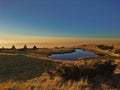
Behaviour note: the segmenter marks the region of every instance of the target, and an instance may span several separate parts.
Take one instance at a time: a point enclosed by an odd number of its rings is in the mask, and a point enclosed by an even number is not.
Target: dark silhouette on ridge
[[[13,45],[11,49],[14,50],[16,50],[16,47]]]
[[[38,49],[36,45],[34,45],[32,49],[35,50],[37,50]]]
[[[16,45],[12,45],[12,47],[10,48],[3,48],[5,47],[0,48],[1,52],[3,50],[16,50],[20,51],[33,50],[37,50],[38,48],[35,44],[32,48],[28,48],[26,44],[25,44],[23,48],[18,49],[14,46]]]
[[[24,50],[28,49],[26,43],[23,48]]]
[[[3,50],[6,48],[2,47],[2,51]]]

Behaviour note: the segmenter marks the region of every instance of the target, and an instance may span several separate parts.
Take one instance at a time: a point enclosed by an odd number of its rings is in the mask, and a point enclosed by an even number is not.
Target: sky
[[[104,39],[113,40],[118,40],[120,36],[120,0],[0,0],[0,42],[24,42],[22,41],[27,42],[27,41],[31,42],[39,41],[43,42],[54,41],[62,41],[69,40],[67,41],[87,40],[106,40]]]

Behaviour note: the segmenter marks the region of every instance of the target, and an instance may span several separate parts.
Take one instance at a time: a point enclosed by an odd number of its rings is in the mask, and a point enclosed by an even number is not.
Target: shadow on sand
[[[41,60],[39,59],[28,57],[20,55],[15,56],[9,55],[0,55],[0,82],[2,81],[6,81],[10,80],[15,81],[25,81],[33,78],[38,77],[47,70],[51,67],[52,67],[53,63],[52,61]]]

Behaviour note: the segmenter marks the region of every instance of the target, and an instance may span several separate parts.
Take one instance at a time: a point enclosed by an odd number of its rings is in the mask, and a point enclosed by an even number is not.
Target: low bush
[[[102,77],[109,78],[110,78],[117,66],[118,65],[113,64],[115,65],[112,65],[112,60],[108,60],[110,61],[107,61],[103,63],[98,63],[94,65],[96,74],[96,77],[98,75]]]
[[[116,49],[114,53],[116,54],[120,54],[120,49]]]
[[[98,76],[101,77],[110,78],[113,73],[114,69],[115,71],[116,65],[112,65],[112,61],[110,60],[108,61],[107,61],[103,63],[96,63],[92,66],[84,66],[70,65],[66,66],[68,65],[63,65],[59,66],[56,70],[55,68],[55,74],[59,75],[61,77],[65,80],[72,80],[76,81],[81,79],[82,78],[94,79],[94,78]]]
[[[61,66],[56,70],[56,74],[60,76],[65,80],[73,80],[77,81],[78,80],[82,77],[83,78],[84,77],[85,78],[89,76],[90,77],[94,75],[93,72],[94,74],[94,69],[90,68],[85,67],[87,68],[79,66],[72,65],[70,66]]]
[[[110,50],[114,49],[114,46],[110,46],[102,45],[99,45],[95,46],[103,50]]]

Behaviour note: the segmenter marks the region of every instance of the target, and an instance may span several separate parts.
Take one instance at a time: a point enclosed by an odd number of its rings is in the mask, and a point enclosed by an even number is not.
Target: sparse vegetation
[[[114,49],[114,46],[101,45],[99,45],[95,46],[103,50],[110,50]]]
[[[116,49],[114,53],[116,54],[120,54],[120,49]]]
[[[17,81],[25,81],[39,76],[43,73],[47,71],[47,69],[48,69],[54,65],[54,62],[45,60],[38,59],[34,58],[21,55],[0,55],[0,82],[3,81],[10,81],[8,80]]]
[[[85,64],[78,63],[78,65],[72,62],[68,63],[67,62],[63,64],[58,62],[57,61],[54,65],[55,61],[54,63],[50,61],[50,62],[42,60],[26,57],[22,56],[23,57],[15,56],[9,56],[9,58],[5,57],[1,57],[7,60],[8,58],[8,61],[3,62],[4,64],[0,63],[2,64],[0,66],[5,67],[6,67],[6,69],[5,71],[9,71],[7,69],[9,69],[11,73],[8,72],[4,73],[4,72],[0,74],[0,75],[4,75],[2,77],[0,76],[3,80],[4,77],[6,80],[5,82],[3,81],[0,82],[0,89],[3,90],[54,90],[52,89],[59,90],[118,90],[114,88],[115,87],[110,85],[112,84],[108,84],[109,80],[105,81],[106,82],[101,81],[100,83],[96,82],[99,80],[103,80],[101,77],[104,76],[105,72],[110,74],[111,75],[113,74],[114,66],[111,61],[100,62],[101,64],[97,63],[99,62],[93,62],[94,64],[92,65],[96,68],[92,68],[91,63]],[[50,70],[52,69],[56,69],[57,71],[52,73],[55,73],[55,75],[51,74],[46,73],[45,74],[46,70]],[[11,77],[12,74],[14,77],[18,77],[18,79],[12,78]],[[20,67],[17,65],[15,64],[20,63]],[[51,67],[51,66],[56,65],[57,69],[55,67]],[[106,69],[105,68],[105,67],[110,67]],[[62,70],[65,70],[65,75],[64,72]],[[19,75],[15,75],[17,72],[18,74]],[[101,76],[100,78],[98,75],[102,75]],[[20,72],[18,71],[21,71],[22,70],[21,74]],[[17,60],[17,62],[14,61]],[[97,79],[96,76],[98,76]],[[67,78],[67,80],[64,79]],[[17,59],[14,58],[16,57]],[[102,69],[104,68],[105,70]],[[8,62],[9,60],[9,64]],[[97,65],[99,64],[99,66]],[[52,75],[52,77],[50,76]],[[89,79],[88,77],[89,75]],[[110,77],[109,79],[111,79]],[[16,60],[13,60],[14,59]],[[22,60],[23,59],[25,60]],[[20,68],[22,69],[19,69]],[[30,72],[32,73],[29,73]],[[101,73],[98,73],[99,72]],[[19,74],[20,73],[20,76]]]
[[[103,63],[99,61],[94,63],[92,66],[88,64],[84,65],[85,66],[81,65],[83,66],[79,65],[73,65],[75,64],[69,65],[63,65],[57,66],[57,67],[54,72],[54,74],[56,74],[62,77],[63,79],[68,81],[69,80],[77,81],[81,79],[82,78],[94,79],[95,78],[99,76],[99,77],[104,78],[110,78],[112,76],[113,72],[116,68],[116,65],[112,65],[112,61],[110,60],[107,61]]]
[[[108,52],[107,50],[103,50],[95,47],[93,44],[94,48],[91,49],[96,49],[101,50],[103,55],[105,56],[89,57],[81,58],[75,61],[61,61],[49,58],[47,57],[50,55],[54,53],[60,53],[73,52],[75,48],[59,47],[61,48],[38,48],[37,50],[33,50],[33,48],[27,48],[25,51],[21,49],[19,49],[13,50],[4,48],[6,49],[0,51],[0,90],[119,90],[120,88],[120,76],[119,72],[120,68],[119,69],[120,63],[120,58],[115,56],[109,55],[103,52]],[[84,47],[82,48],[89,51],[89,47],[90,46],[86,45],[81,47]],[[116,47],[115,46],[113,50],[109,49],[107,49],[112,51],[110,52],[115,52]]]

